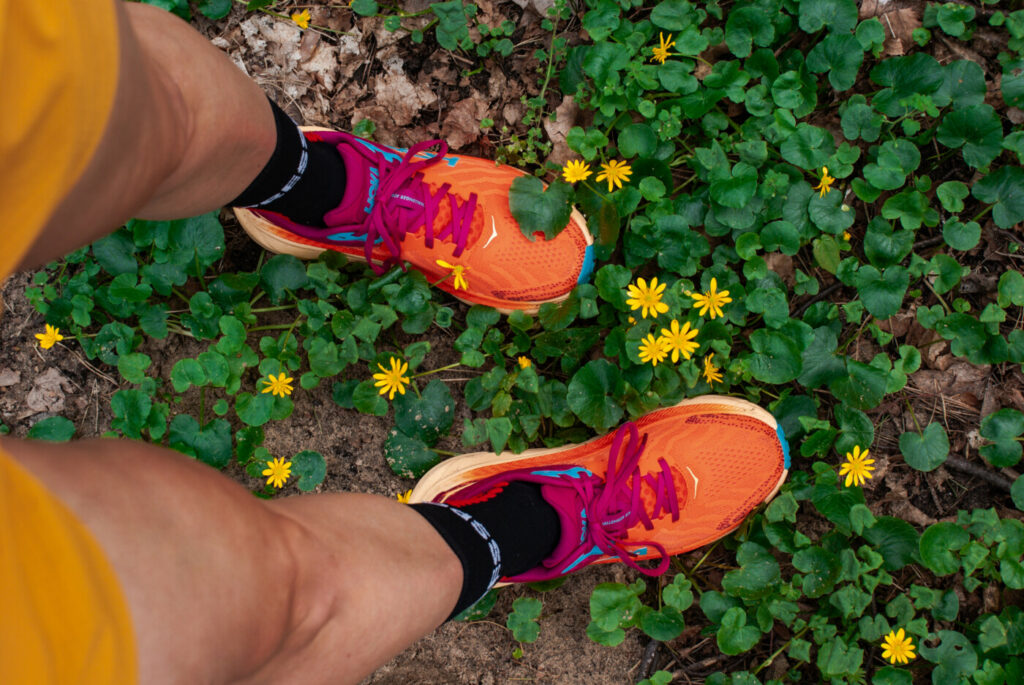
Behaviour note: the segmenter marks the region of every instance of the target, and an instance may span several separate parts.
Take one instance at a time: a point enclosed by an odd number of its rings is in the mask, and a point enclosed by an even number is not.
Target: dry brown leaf
[[[21,379],[20,373],[9,368],[5,367],[0,368],[0,387],[9,387],[18,384]]]
[[[481,134],[480,121],[487,112],[486,100],[478,95],[473,95],[456,103],[447,113],[441,126],[441,135],[452,149],[460,149],[477,140]]]
[[[33,386],[27,395],[25,401],[27,411],[21,414],[18,418],[24,418],[40,412],[47,412],[56,413],[62,411],[65,406],[65,393],[73,389],[73,385],[58,369],[51,367],[35,378]]]
[[[768,268],[778,274],[787,285],[791,288],[795,283],[795,271],[792,257],[778,252],[769,253],[765,258],[766,264]]]
[[[428,109],[437,102],[437,96],[429,90],[416,87],[404,73],[392,72],[374,77],[374,84],[372,90],[376,103],[385,108],[394,124],[398,126],[408,126],[424,109]]]
[[[513,125],[520,121],[525,113],[525,106],[520,102],[517,101],[506,104],[503,109],[502,114],[507,124]]]
[[[987,366],[978,367],[961,360],[950,361],[945,370],[922,369],[909,376],[909,385],[927,396],[940,396],[955,397],[972,406],[977,406],[984,394],[991,372],[991,367]],[[963,395],[972,395],[973,402],[967,400]]]
[[[902,56],[916,45],[912,37],[913,30],[922,26],[920,9],[915,7],[896,8],[893,0],[863,0],[860,9],[860,19],[865,19],[877,16],[882,24],[886,34],[883,51],[886,56]]]
[[[543,123],[544,129],[553,145],[552,151],[548,157],[548,161],[561,166],[570,160],[574,155],[567,143],[567,135],[570,129],[575,125],[579,109],[572,96],[566,95],[559,106],[555,110],[555,120],[545,117]]]
[[[547,17],[548,10],[554,6],[554,0],[513,0],[514,3],[523,9],[531,9],[542,17]]]

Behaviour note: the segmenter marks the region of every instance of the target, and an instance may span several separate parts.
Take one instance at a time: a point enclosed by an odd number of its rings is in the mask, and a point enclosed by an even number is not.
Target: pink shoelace
[[[617,430],[610,451],[607,471],[603,484],[600,478],[573,479],[572,483],[583,502],[590,524],[587,531],[587,539],[608,556],[617,556],[627,565],[647,575],[654,576],[664,573],[669,566],[669,557],[663,545],[653,541],[624,542],[629,529],[639,522],[648,530],[654,529],[652,520],[669,513],[673,522],[679,519],[679,504],[676,489],[668,463],[662,457],[658,461],[660,471],[641,475],[638,464],[646,446],[646,434],[641,438],[636,424],[628,421]],[[627,548],[640,548],[648,546],[658,549],[661,559],[656,569],[646,569],[639,566]],[[643,482],[655,493],[655,503],[649,516],[645,510],[640,492]]]
[[[373,195],[373,206],[365,221],[358,225],[338,227],[357,233],[366,233],[365,254],[368,262],[377,274],[383,273],[388,267],[401,261],[401,243],[407,234],[414,233],[423,227],[426,248],[432,248],[435,240],[452,240],[456,247],[453,255],[459,256],[465,248],[477,202],[477,195],[473,192],[461,206],[456,197],[449,194],[450,184],[445,183],[434,193],[423,180],[421,171],[442,161],[449,149],[444,140],[422,141],[406,151],[401,161],[396,161],[379,152],[358,144],[351,146],[378,168],[379,184]],[[446,196],[450,204],[450,219],[436,234],[434,221]],[[370,258],[378,238],[391,256],[378,266]],[[423,160],[414,158],[434,146],[440,148],[436,154]]]

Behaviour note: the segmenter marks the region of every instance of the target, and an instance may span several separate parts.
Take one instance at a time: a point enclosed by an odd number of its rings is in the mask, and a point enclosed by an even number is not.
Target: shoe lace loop
[[[454,255],[459,256],[465,249],[478,197],[474,192],[461,204],[456,196],[449,193],[451,186],[447,182],[434,191],[423,181],[422,171],[442,161],[449,150],[444,140],[423,141],[408,149],[399,162],[379,151],[360,146],[354,146],[378,167],[379,184],[371,199],[372,208],[362,226],[350,227],[356,232],[365,232],[366,237],[364,250],[368,262],[377,274],[383,273],[390,266],[401,262],[401,243],[407,234],[423,229],[426,248],[432,248],[435,240],[452,240],[455,245]],[[435,232],[435,220],[446,197],[451,206],[449,220]],[[390,256],[379,266],[370,258],[378,238]],[[415,159],[420,155],[436,145],[439,150],[428,158]]]
[[[653,529],[653,520],[668,513],[675,522],[679,517],[679,500],[676,486],[668,464],[664,458],[657,460],[661,470],[645,474],[640,473],[639,462],[646,445],[646,434],[642,438],[635,423],[629,422],[617,429],[610,449],[607,473],[602,484],[600,478],[577,480],[573,484],[583,502],[589,524],[586,536],[592,544],[609,556],[617,556],[627,565],[647,575],[654,576],[664,573],[670,563],[665,547],[654,541],[625,541],[629,529],[639,522],[648,530]],[[660,561],[656,569],[644,569],[637,564],[628,548],[640,548],[649,546],[654,548],[660,553]],[[655,495],[652,511],[648,515],[641,497],[641,489],[645,484]]]

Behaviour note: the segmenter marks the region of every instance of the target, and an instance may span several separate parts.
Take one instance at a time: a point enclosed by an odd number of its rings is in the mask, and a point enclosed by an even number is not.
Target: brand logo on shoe
[[[375,202],[375,197],[379,182],[378,169],[375,167],[370,167],[370,181],[366,206],[364,208],[364,212],[368,214],[371,212]]]
[[[483,246],[483,249],[486,249],[493,240],[498,236],[498,232],[497,232],[495,219],[492,214],[491,218],[492,224],[492,233],[491,235]]]

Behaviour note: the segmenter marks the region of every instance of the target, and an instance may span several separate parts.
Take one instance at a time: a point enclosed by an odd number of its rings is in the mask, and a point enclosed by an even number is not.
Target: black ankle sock
[[[335,146],[324,142],[308,141],[295,124],[274,102],[270,101],[274,116],[277,135],[275,150],[265,167],[246,189],[229,204],[233,206],[266,209],[281,213],[297,223],[311,226],[324,227],[323,215],[340,205],[345,190],[346,172],[345,165]]]
[[[560,537],[560,525],[557,512],[542,497],[539,485],[523,482],[513,482],[491,499],[459,508],[429,503],[418,503],[412,505],[441,535],[459,558],[463,567],[463,587],[449,620],[474,604],[503,576],[517,575],[537,566],[553,551]]]

